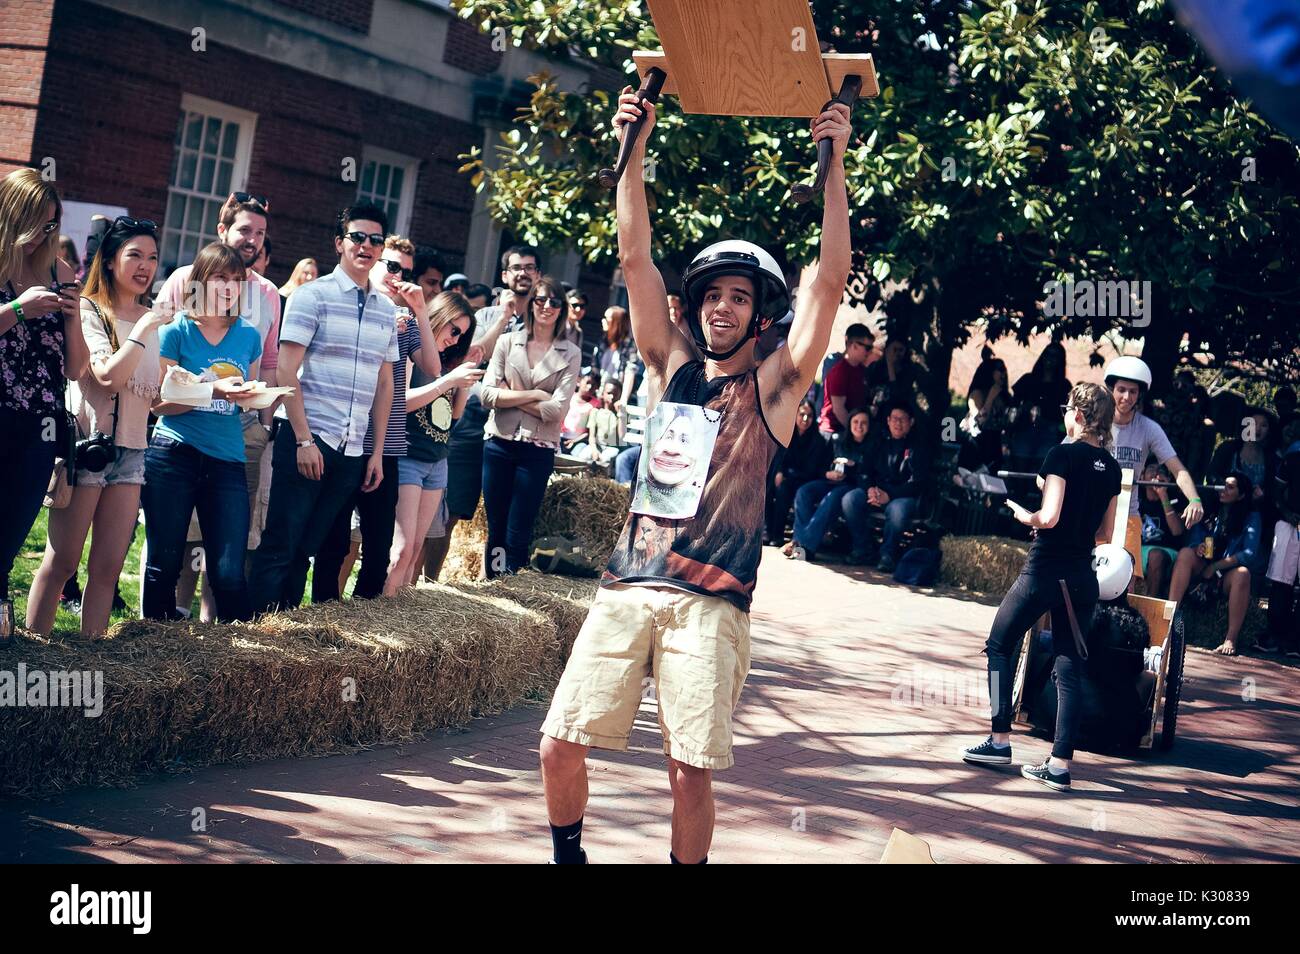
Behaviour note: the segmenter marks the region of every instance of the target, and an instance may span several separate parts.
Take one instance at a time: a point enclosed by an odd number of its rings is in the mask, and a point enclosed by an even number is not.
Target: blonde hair
[[[62,205],[56,190],[35,169],[23,168],[11,172],[0,181],[0,282],[7,282],[18,274],[24,261],[23,246],[41,236],[47,221],[45,210],[47,203],[53,202],[55,209],[53,218],[61,223]],[[60,231],[56,228],[44,236],[44,240],[31,255],[33,272],[47,273],[54,267]]]
[[[476,324],[474,310],[465,296],[456,291],[438,293],[430,303],[429,320],[431,336],[435,338],[444,327],[461,317],[466,317],[469,322],[466,332],[459,337],[456,342],[448,347],[443,357],[450,364],[462,361],[470,348]]]
[[[315,259],[310,257],[299,260],[295,266],[288,281],[278,289],[281,295],[286,296],[309,281],[305,278],[306,270],[309,266],[316,269],[319,278],[319,266]]]
[[[1095,383],[1078,383],[1071,389],[1068,399],[1068,405],[1080,411],[1082,417],[1084,434],[1098,439],[1103,449],[1110,450],[1112,439],[1112,427],[1115,407],[1113,397],[1108,389]]]
[[[414,243],[407,238],[394,234],[386,237],[384,244],[384,248],[390,250],[395,250],[401,253],[414,257],[415,253],[415,248]]]

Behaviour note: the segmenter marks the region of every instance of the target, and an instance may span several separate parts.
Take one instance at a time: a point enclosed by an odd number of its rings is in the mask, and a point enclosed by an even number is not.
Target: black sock
[[[670,860],[671,864],[683,864],[676,857],[670,850]],[[707,855],[697,864],[708,864],[708,857]]]
[[[554,859],[555,864],[584,864],[584,855],[581,848],[581,833],[584,819],[580,818],[577,822],[567,826],[557,826],[551,825],[551,832],[553,841]]]

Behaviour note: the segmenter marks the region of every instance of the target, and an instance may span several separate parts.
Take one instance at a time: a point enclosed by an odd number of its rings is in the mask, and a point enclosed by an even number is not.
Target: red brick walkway
[[[882,583],[881,577],[786,561],[767,550],[754,615],[753,667],[737,717],[736,767],[714,777],[719,816],[711,861],[875,861],[894,826],[926,838],[940,863],[992,861],[1294,861],[1300,858],[1300,669],[1265,660],[1190,653],[1178,742],[1169,754],[1134,761],[1080,754],[1074,793],[1059,795],[1025,782],[1015,771],[969,768],[953,758],[961,746],[982,733],[985,715],[981,646],[995,608]],[[414,744],[351,755],[218,767],[118,791],[78,791],[48,802],[0,801],[0,859],[34,861],[544,861],[550,851],[537,768],[539,709],[523,707]],[[654,712],[645,707],[628,754],[594,754],[585,843],[594,862],[666,862],[670,800]],[[1050,747],[1045,740],[1017,735],[1017,762],[1040,759]]]

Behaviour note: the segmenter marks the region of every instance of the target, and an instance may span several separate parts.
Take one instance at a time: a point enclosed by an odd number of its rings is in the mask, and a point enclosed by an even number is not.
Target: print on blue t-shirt
[[[260,335],[254,327],[241,318],[232,324],[216,346],[207,341],[197,324],[182,311],[159,334],[161,356],[173,361],[205,382],[230,377],[248,378],[251,366],[260,357],[262,346]],[[244,444],[238,404],[215,397],[210,406],[194,408],[182,414],[161,416],[155,431],[191,446],[203,453],[218,459],[239,462],[245,462]]]

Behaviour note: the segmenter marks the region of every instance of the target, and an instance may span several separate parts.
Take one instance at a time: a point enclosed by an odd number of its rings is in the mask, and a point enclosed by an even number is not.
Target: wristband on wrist
[[[1200,497],[1193,497],[1189,499],[1191,503],[1199,504],[1202,502]]]
[[[314,438],[310,437],[307,440],[295,441],[296,447],[300,449],[312,446],[314,445]]]
[[[16,316],[16,320],[19,322],[25,321],[25,317],[23,309],[20,303],[16,299],[10,303],[10,304]]]

